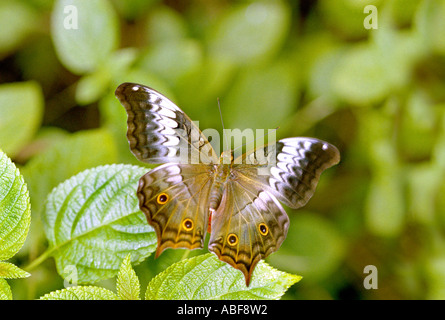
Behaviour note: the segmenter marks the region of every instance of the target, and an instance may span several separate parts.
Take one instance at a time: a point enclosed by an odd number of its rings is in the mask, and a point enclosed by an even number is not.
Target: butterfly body
[[[242,272],[248,285],[257,262],[279,249],[287,234],[290,220],[279,201],[292,208],[298,208],[306,204],[314,192],[321,173],[340,161],[339,151],[329,143],[313,138],[288,138],[248,152],[234,159],[232,150],[225,151],[218,158],[206,138],[185,113],[163,95],[146,86],[126,82],[117,88],[116,95],[127,111],[128,138],[131,150],[139,160],[150,163],[166,163],[151,170],[140,179],[137,192],[140,207],[155,230],[158,240],[156,257],[168,248],[183,248],[194,249],[203,247],[206,234],[210,232],[208,248],[221,259]]]

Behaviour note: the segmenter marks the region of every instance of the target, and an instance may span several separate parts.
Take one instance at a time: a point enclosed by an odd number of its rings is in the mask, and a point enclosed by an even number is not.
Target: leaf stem
[[[54,250],[54,248],[50,248],[52,249],[48,249],[35,259],[26,266],[23,269],[28,272],[34,269],[51,256]]]

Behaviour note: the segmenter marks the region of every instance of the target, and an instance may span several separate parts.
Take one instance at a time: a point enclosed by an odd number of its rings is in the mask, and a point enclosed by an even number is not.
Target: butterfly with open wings
[[[158,239],[156,257],[168,248],[203,248],[206,232],[211,231],[208,247],[221,260],[226,262],[243,273],[248,287],[254,268],[258,262],[279,249],[287,235],[290,220],[279,201],[292,208],[298,208],[306,204],[313,194],[322,172],[340,161],[340,154],[336,147],[328,143],[314,138],[298,137],[282,139],[270,145],[253,150],[233,160],[232,149],[218,156],[207,139],[187,115],[170,100],[155,90],[143,85],[132,83],[123,83],[116,90],[116,96],[127,111],[127,137],[132,153],[143,162],[163,165],[156,167],[140,178],[137,193],[140,207],[146,216],[148,223],[155,229]],[[262,154],[267,161],[257,161]]]

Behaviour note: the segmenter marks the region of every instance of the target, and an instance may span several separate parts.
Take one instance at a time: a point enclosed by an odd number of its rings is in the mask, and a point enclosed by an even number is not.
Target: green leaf
[[[83,131],[63,137],[61,135],[55,142],[42,153],[32,158],[26,165],[23,170],[23,174],[27,182],[30,191],[33,210],[40,212],[42,209],[44,201],[49,192],[61,182],[78,173],[86,169],[100,165],[114,163],[117,158],[117,153],[113,138],[108,130],[100,129],[95,130]]]
[[[290,11],[282,1],[257,1],[250,3],[237,6],[226,15],[216,24],[216,28],[210,29],[209,38],[209,52],[215,59],[228,60],[236,64],[255,63],[264,60],[269,57],[279,49],[290,26]]]
[[[3,30],[0,34],[0,58],[2,58],[3,54],[7,54],[17,48],[28,35],[34,31],[37,26],[38,16],[30,6],[28,6],[26,2],[14,1],[1,1],[0,6],[0,30]]]
[[[300,276],[292,275],[276,270],[261,260],[256,267],[249,287],[246,287],[244,277],[240,271],[219,260],[212,254],[205,254],[199,256],[184,260],[174,264],[154,278],[148,285],[147,290],[145,295],[147,300],[160,299],[187,299],[191,300],[212,299],[279,299],[285,292],[288,288],[300,280]]]
[[[399,170],[392,170],[390,168],[378,172],[371,178],[369,192],[367,196],[365,207],[365,220],[368,228],[373,234],[381,236],[398,236],[403,229],[406,217],[404,197],[404,187],[402,176]],[[389,146],[383,144],[375,147],[382,148],[389,148]]]
[[[0,147],[8,154],[12,156],[22,148],[34,135],[41,122],[43,114],[43,95],[39,86],[36,82],[30,81],[28,82],[4,84],[0,85]]]
[[[426,224],[434,225],[437,220],[437,216],[441,217],[443,211],[437,208],[438,204],[436,200],[438,196],[441,196],[440,189],[443,184],[443,175],[438,173],[441,171],[436,166],[429,163],[422,163],[414,166],[408,170],[403,170],[407,180],[407,189],[408,193],[407,202],[410,214],[412,219],[420,222]]]
[[[445,22],[443,18],[445,11],[445,0],[423,0],[417,10],[414,22],[414,28],[418,33],[423,42],[423,45],[435,52],[443,55],[445,52]]]
[[[114,77],[124,74],[127,74],[127,70],[132,62],[135,60],[137,52],[135,48],[125,48],[112,53],[107,60],[100,64],[98,68],[93,72],[82,77],[77,84],[75,96],[77,102],[82,105],[91,104],[110,91],[114,93],[114,90],[109,90],[110,83]]]
[[[391,85],[386,75],[385,65],[382,63],[383,53],[378,51],[377,49],[369,45],[358,45],[353,47],[347,52],[343,56],[335,68],[332,81],[335,92],[342,98],[351,103],[362,105],[363,104],[375,102],[384,98],[391,90]]]
[[[131,265],[131,256],[129,253],[122,263],[121,267],[118,274],[116,287],[119,298],[125,300],[140,300],[140,285],[139,280],[134,270]]]
[[[111,4],[105,0],[91,0],[87,1],[79,0],[58,0],[55,5],[52,15],[51,27],[54,45],[59,58],[65,67],[75,74],[81,74],[92,71],[104,60],[106,60],[112,51],[117,48],[119,34],[118,30],[119,26],[117,17]]]
[[[0,300],[12,300],[12,292],[10,287],[6,280],[0,278]]]
[[[5,262],[0,262],[0,278],[11,279],[25,278],[30,276],[31,275],[27,272],[19,268],[13,264]]]
[[[16,254],[22,246],[26,238],[29,229],[31,217],[30,208],[30,203],[28,190],[23,178],[19,171],[7,156],[0,150],[0,260],[5,260],[10,258]]]
[[[100,287],[90,286],[76,286],[60,290],[54,291],[50,293],[46,294],[39,299],[42,300],[117,300],[118,298],[115,293],[114,293],[109,290]]]
[[[78,83],[76,87],[76,93],[75,97],[77,102],[81,105],[86,105],[94,102],[98,100],[108,87],[110,80],[110,75],[106,71],[101,68],[92,73],[86,75],[81,78]]]
[[[150,16],[148,20],[146,28],[147,38],[151,43],[164,42],[166,41],[177,40],[187,37],[187,26],[185,20],[181,14],[172,8],[165,6],[157,6],[150,11]]]
[[[293,68],[293,64],[288,61],[280,61],[273,64],[269,64],[265,67],[254,67],[246,68],[234,83],[226,98],[222,102],[224,111],[230,115],[228,127],[233,128],[253,128],[260,129],[273,128],[282,124],[291,113],[298,95],[298,82],[296,78],[296,74]]]
[[[322,23],[326,24],[326,28],[345,38],[355,39],[364,37],[368,31],[364,26],[363,22],[366,16],[363,12],[366,5],[373,5],[377,6],[383,1],[379,0],[369,0],[365,3],[360,0],[338,0],[336,1],[324,0],[319,1],[319,12]]]
[[[87,283],[109,278],[117,274],[121,263],[128,253],[132,253],[132,263],[139,263],[151,254],[156,249],[156,236],[153,230],[148,224],[144,215],[139,209],[136,193],[138,179],[148,171],[144,168],[127,165],[109,165],[86,170],[64,182],[52,191],[47,200],[43,217],[45,233],[49,242],[49,251],[55,259],[58,272],[62,275],[66,267],[76,266],[79,283]]]
[[[399,141],[399,148],[401,152],[406,158],[418,160],[428,159],[435,145],[438,125],[438,117],[437,110],[431,103],[430,99],[424,92],[414,91],[407,98],[400,121]]]
[[[420,59],[424,53],[423,48],[419,39],[411,34],[402,33],[388,27],[381,30],[380,29],[373,31],[373,41],[365,44],[361,43],[350,48],[342,57],[333,71],[332,83],[334,91],[342,98],[348,102],[359,105],[365,105],[382,101],[386,97],[392,92],[405,87],[411,78],[411,71],[414,69],[416,61]]]
[[[366,226],[373,234],[381,236],[395,236],[399,235],[404,226],[406,218],[405,186],[406,174],[400,165],[399,153],[394,141],[391,137],[394,133],[394,115],[397,109],[397,104],[393,99],[389,99],[379,110],[371,109],[361,113],[359,117],[360,129],[360,146],[363,150],[365,156],[365,160],[368,164],[371,174],[369,189],[364,207],[364,215]]]
[[[173,85],[182,77],[195,70],[199,67],[203,56],[201,45],[198,41],[188,39],[184,40],[170,41],[158,43],[156,46],[151,47],[147,53],[141,57],[141,63],[139,68],[143,70],[147,70],[164,79],[168,82]]]

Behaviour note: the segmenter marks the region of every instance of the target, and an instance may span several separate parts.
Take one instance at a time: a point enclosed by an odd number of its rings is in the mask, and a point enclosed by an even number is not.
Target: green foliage
[[[37,83],[30,81],[28,82],[4,84],[0,85],[0,126],[2,129],[0,133],[0,144],[3,150],[9,154],[13,155],[19,151],[34,135],[40,125],[43,112],[43,99],[40,87]],[[16,131],[17,123],[20,123],[20,129]]]
[[[301,277],[281,272],[272,268],[262,261],[255,272],[254,280],[248,289],[245,285],[245,281],[242,275],[226,264],[220,261],[213,254],[207,254],[184,260],[174,264],[149,282],[145,295],[145,300],[164,299],[172,300],[177,299],[183,300],[238,299],[279,299],[284,293],[288,287],[299,281]],[[140,300],[140,282],[131,265],[130,253],[123,261],[120,267],[116,282],[117,295],[110,290],[94,286],[76,286],[48,293],[41,297],[42,300],[113,300],[117,299],[126,300]]]
[[[20,249],[25,241],[29,229],[31,218],[29,195],[26,185],[20,172],[7,156],[0,150],[0,300],[12,299],[12,292],[8,284],[5,279],[13,279],[29,277],[30,274],[11,263],[1,261],[12,258]]]
[[[227,299],[279,299],[290,286],[301,280],[300,276],[285,273],[274,269],[263,262],[260,262],[254,271],[252,281],[246,288],[244,276],[238,271],[236,271],[225,263],[220,261],[212,254],[205,254],[176,263],[154,278],[149,284],[145,296],[146,299],[160,299],[173,300],[177,299],[200,300],[216,299],[220,300]]]
[[[49,257],[54,257],[58,273],[68,281],[73,281],[77,284],[88,284],[111,278],[117,274],[117,295],[102,287],[86,286],[73,287],[48,293],[42,299],[132,299],[140,299],[140,282],[131,266],[145,260],[156,248],[156,236],[154,231],[147,223],[144,214],[140,211],[134,190],[140,177],[146,173],[147,169],[129,165],[108,165],[85,170],[60,184],[48,195],[43,212],[43,225],[49,245],[47,250],[29,265],[27,269],[33,269]],[[244,277],[241,273],[209,254],[178,262],[160,274],[150,282],[145,297],[149,299],[247,299],[278,299],[293,284],[299,281],[301,277],[280,272],[262,263],[256,268],[251,286],[246,289]],[[3,271],[11,277],[23,275],[10,264],[0,264],[0,277]],[[178,289],[185,286],[195,294],[190,296],[185,290]],[[197,288],[207,288],[204,292]],[[191,284],[190,279],[196,280]]]
[[[0,147],[12,160],[0,152],[0,298],[124,299],[155,298],[240,298],[335,299],[344,298],[445,299],[445,235],[445,90],[445,0],[194,1],[98,0],[2,0],[0,8]],[[318,189],[306,207],[297,211],[287,209],[291,220],[289,234],[281,249],[259,264],[249,288],[244,287],[240,273],[201,251],[193,251],[191,259],[183,259],[183,251],[167,250],[157,260],[151,256],[157,239],[138,208],[135,190],[139,176],[147,172],[129,151],[126,135],[126,113],[113,94],[121,82],[139,82],[160,91],[177,103],[202,128],[222,129],[216,100],[219,96],[226,128],[268,129],[280,126],[276,137],[315,136],[340,147],[342,162],[322,175]],[[375,265],[379,272],[379,290],[368,290],[363,287],[364,266]],[[365,5],[374,5],[378,11],[378,29],[365,29]],[[68,281],[74,266],[80,286],[61,289],[61,277]],[[100,287],[102,281],[116,276],[116,292]],[[305,279],[292,287],[299,278],[288,273],[301,274]],[[219,277],[204,278],[210,271]],[[209,291],[192,290],[200,285]],[[277,282],[268,282],[273,275]]]
[[[140,283],[138,278],[135,272],[131,266],[131,256],[129,253],[122,263],[117,278],[116,285],[117,293],[120,298],[124,300],[140,300]]]
[[[50,193],[46,202],[43,218],[45,234],[49,242],[48,250],[55,259],[59,274],[63,275],[65,268],[69,266],[76,266],[79,283],[90,283],[109,278],[116,274],[122,260],[128,253],[132,253],[133,261],[140,262],[155,250],[156,244],[156,237],[153,230],[146,222],[145,217],[139,209],[137,200],[134,191],[138,180],[146,171],[146,169],[122,165],[111,165],[84,171],[61,184]]]
[[[41,296],[41,300],[116,300],[119,298],[112,292],[104,288],[92,286],[77,286],[75,287],[71,287],[53,292],[47,294],[42,297]]]
[[[39,27],[38,22],[38,14],[29,6],[23,3],[15,1],[6,0],[0,3],[0,27],[2,31],[0,38],[0,57],[2,57],[16,49],[25,38],[31,33],[34,28]]]
[[[99,129],[95,130],[82,131],[71,135],[65,135],[59,132],[53,133],[48,137],[49,143],[44,152],[37,155],[30,160],[25,166],[23,171],[28,183],[34,210],[39,211],[42,209],[43,203],[49,192],[61,182],[78,173],[86,169],[102,164],[114,163],[117,157],[115,145],[110,134],[107,130]]]
[[[208,37],[210,54],[218,59],[227,60],[233,63],[245,64],[256,63],[267,58],[274,53],[280,47],[289,27],[289,11],[286,5],[281,1],[259,1],[240,5],[228,11],[214,27],[210,29]]]
[[[52,13],[51,27],[53,40],[59,58],[64,65],[71,71],[76,74],[81,74],[93,71],[105,60],[109,57],[113,50],[117,47],[118,41],[118,22],[117,17],[110,3],[105,0],[93,0],[89,1],[75,0],[62,0],[57,1]]]

